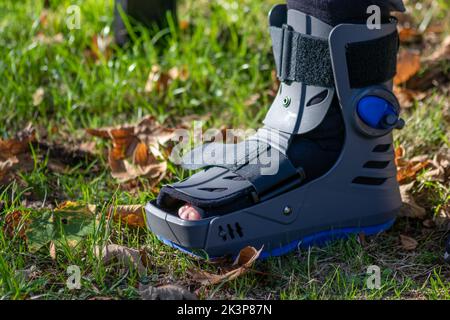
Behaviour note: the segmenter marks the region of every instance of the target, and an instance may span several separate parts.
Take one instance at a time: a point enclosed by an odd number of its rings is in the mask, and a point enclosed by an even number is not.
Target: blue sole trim
[[[307,236],[283,246],[269,251],[263,251],[258,258],[262,260],[272,257],[276,257],[285,255],[299,248],[307,248],[311,246],[322,246],[330,242],[335,240],[348,238],[349,236],[360,233],[364,233],[366,235],[374,235],[384,231],[392,227],[396,219],[394,219],[382,224],[365,227],[354,227],[330,230],[321,232]],[[182,252],[198,258],[204,258],[206,257],[193,252],[188,249],[162,237],[158,236],[158,239],[165,244]],[[207,257],[210,259],[214,259],[216,257]]]

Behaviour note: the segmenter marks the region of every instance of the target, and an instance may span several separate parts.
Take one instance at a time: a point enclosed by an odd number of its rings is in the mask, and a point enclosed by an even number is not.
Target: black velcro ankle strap
[[[326,87],[334,87],[334,79],[328,40],[296,32],[289,25],[283,25],[283,28],[275,27],[270,28],[272,39],[278,78],[282,81],[290,81],[301,82],[307,85]],[[350,83],[353,88],[363,87],[384,82],[392,79],[396,72],[396,57],[399,43],[397,31],[382,38],[368,41],[351,43],[347,44],[347,61]]]
[[[301,82],[310,85],[325,87],[332,87],[334,83],[328,42],[326,40],[295,32],[288,25],[283,25],[283,28],[271,27],[271,35],[272,35],[275,60],[277,63],[277,75],[281,81],[292,81]]]

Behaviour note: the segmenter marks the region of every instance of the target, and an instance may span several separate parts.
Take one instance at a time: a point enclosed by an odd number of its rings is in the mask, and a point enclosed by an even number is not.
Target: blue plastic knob
[[[395,108],[391,103],[384,99],[376,96],[366,96],[359,101],[357,108],[357,112],[362,121],[366,124],[373,128],[380,129],[385,129],[394,127],[398,121],[398,114]]]

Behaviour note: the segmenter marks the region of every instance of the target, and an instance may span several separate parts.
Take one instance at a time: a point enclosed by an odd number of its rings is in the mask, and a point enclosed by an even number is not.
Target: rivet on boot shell
[[[283,102],[282,100],[283,105],[285,108],[289,107],[289,106],[291,102],[291,98],[286,96],[285,98],[284,96]]]
[[[284,215],[289,216],[292,212],[292,208],[288,206],[286,206],[285,208],[284,206],[283,213]]]

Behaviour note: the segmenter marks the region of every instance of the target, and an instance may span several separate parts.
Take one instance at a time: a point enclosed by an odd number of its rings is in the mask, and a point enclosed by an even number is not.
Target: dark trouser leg
[[[176,0],[115,0],[115,19],[114,24],[116,44],[120,45],[125,44],[129,39],[127,31],[118,9],[120,6],[126,15],[127,15],[131,18],[129,22],[138,22],[149,28],[156,26],[163,29],[167,24],[166,14],[169,12],[176,18]]]
[[[372,5],[380,6],[382,19],[384,21],[389,18],[389,12],[393,10],[401,11],[403,7],[402,0],[287,0],[288,9],[295,9],[315,17],[333,26],[342,23],[362,23],[366,21],[370,14],[367,13],[367,8]]]

